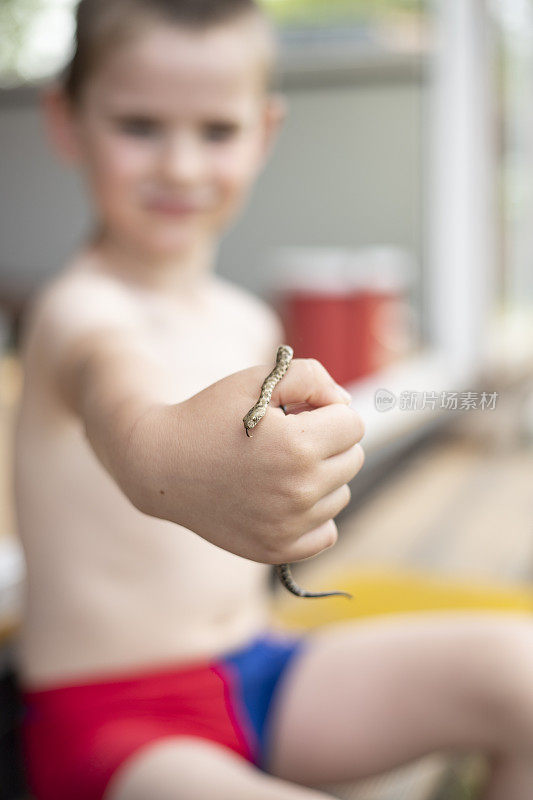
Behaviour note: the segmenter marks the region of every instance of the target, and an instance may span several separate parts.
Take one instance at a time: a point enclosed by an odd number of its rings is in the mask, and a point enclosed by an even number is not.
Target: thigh
[[[472,751],[498,748],[506,726],[511,736],[513,720],[508,710],[523,707],[527,696],[529,720],[533,717],[530,685],[533,666],[533,623],[526,616],[445,613],[390,616],[376,620],[353,621],[332,626],[311,635],[308,648],[294,662],[276,698],[270,723],[271,747],[267,768],[271,774],[310,785],[357,779],[383,772],[422,756],[440,750]]]
[[[105,793],[104,800],[197,800],[281,800],[333,800],[329,795],[293,784],[266,774],[230,750],[205,740],[191,737],[169,737],[143,747],[129,758],[114,775]]]

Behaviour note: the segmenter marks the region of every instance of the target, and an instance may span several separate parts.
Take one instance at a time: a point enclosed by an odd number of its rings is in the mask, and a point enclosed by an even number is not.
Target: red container
[[[348,317],[347,321],[348,335],[347,354],[348,352],[347,380],[352,381],[365,377],[394,362],[401,356],[402,350],[397,347],[399,340],[403,341],[404,335],[396,336],[395,332],[400,328],[404,308],[404,304],[400,296],[393,292],[355,291],[348,296]]]
[[[279,252],[278,263],[278,308],[285,326],[287,342],[292,347],[296,358],[317,358],[337,382],[345,383],[347,379],[348,343],[346,335],[348,307],[344,273],[345,251],[325,248],[288,248]]]
[[[370,247],[352,251],[339,249],[313,248],[288,248],[278,253],[277,287],[275,303],[284,323],[287,344],[293,347],[295,357],[318,359],[338,383],[345,385],[367,376],[402,357],[409,347],[409,317],[406,291],[409,285],[410,267],[405,252],[396,248]]]
[[[335,381],[342,384],[346,383],[348,379],[347,365],[348,361],[348,341],[346,335],[348,303],[345,293],[328,293],[316,294],[294,290],[286,294],[282,308],[282,316],[287,334],[287,339],[293,348],[296,358],[317,358],[328,371]]]
[[[353,253],[346,261],[347,301],[348,308],[346,321],[347,337],[347,360],[346,373],[348,382],[363,378],[397,361],[407,353],[411,340],[409,305],[407,293],[410,277],[410,267],[405,252],[395,248],[367,248]]]

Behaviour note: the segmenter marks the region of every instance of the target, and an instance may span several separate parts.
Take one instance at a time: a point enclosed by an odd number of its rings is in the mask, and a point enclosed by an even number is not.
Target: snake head
[[[244,425],[246,431],[248,436],[250,435],[248,432],[249,430],[254,428],[264,416],[266,412],[266,407],[256,405],[249,411],[243,419]]]

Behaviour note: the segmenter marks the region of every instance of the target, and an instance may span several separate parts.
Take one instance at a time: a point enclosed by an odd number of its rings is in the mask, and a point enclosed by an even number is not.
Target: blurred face
[[[136,39],[109,53],[86,81],[74,122],[77,158],[87,178],[105,230],[116,239],[152,256],[169,256],[185,252],[207,238],[213,238],[234,217],[261,167],[278,116],[264,90],[264,66],[258,54],[257,32],[251,36],[249,24],[237,23],[198,33],[172,26],[154,25]]]

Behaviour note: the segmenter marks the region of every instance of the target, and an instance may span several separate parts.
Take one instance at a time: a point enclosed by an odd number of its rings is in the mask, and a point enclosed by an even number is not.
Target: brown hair
[[[272,27],[256,0],[80,0],[76,10],[76,32],[74,53],[62,73],[61,80],[70,101],[74,106],[79,100],[82,87],[89,73],[111,47],[115,47],[137,33],[144,23],[149,20],[180,25],[196,31],[201,31],[246,17],[255,18],[263,23],[267,40],[266,72],[269,79],[273,68],[275,45]]]

